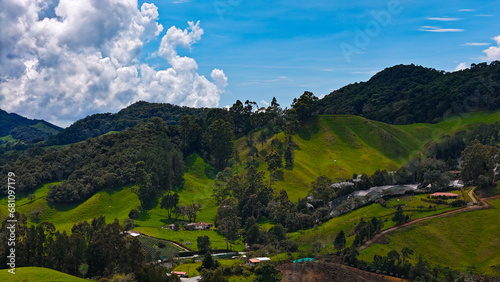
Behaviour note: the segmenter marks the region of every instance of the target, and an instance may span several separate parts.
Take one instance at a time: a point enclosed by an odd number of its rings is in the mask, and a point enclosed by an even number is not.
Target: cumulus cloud
[[[486,54],[486,60],[491,61],[500,60],[500,35],[493,38],[493,40],[497,42],[497,46],[492,46],[482,52]]]
[[[33,118],[41,118],[65,126],[69,120],[73,121],[86,115],[97,112],[116,111],[138,100],[145,100],[153,102],[168,102],[181,105],[199,107],[216,107],[227,84],[227,78],[222,70],[214,69],[211,74],[211,80],[197,73],[198,67],[194,58],[178,56],[176,48],[190,48],[202,38],[203,30],[198,23],[189,22],[186,29],[170,27],[162,39],[157,53],[170,64],[170,68],[160,70],[139,61],[143,46],[149,41],[159,36],[163,30],[163,26],[157,22],[159,16],[157,6],[145,3],[139,8],[136,0],[49,0],[27,1],[6,0],[2,4],[0,15],[1,32],[0,37],[0,103],[2,109]]]

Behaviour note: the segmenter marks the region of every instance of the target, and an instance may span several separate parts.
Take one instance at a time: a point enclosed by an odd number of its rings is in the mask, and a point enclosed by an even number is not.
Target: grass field
[[[293,202],[306,196],[311,182],[321,175],[325,175],[334,180],[351,178],[353,174],[373,174],[377,169],[395,170],[407,162],[410,158],[418,155],[430,141],[435,141],[446,135],[451,135],[459,131],[477,127],[481,123],[492,123],[500,121],[500,112],[482,112],[451,117],[437,124],[391,125],[365,119],[357,116],[339,115],[318,116],[311,119],[299,129],[298,133],[292,137],[297,146],[295,152],[295,161],[293,170],[283,169],[283,177],[272,185],[276,192],[284,188]],[[244,161],[249,148],[245,145],[245,138],[240,138],[234,143],[240,154],[240,159]],[[270,150],[270,139],[263,147],[268,151]],[[275,136],[283,141],[285,136],[281,133]],[[266,172],[267,165],[262,164],[259,169]],[[254,140],[257,140],[258,132],[254,132]],[[257,143],[257,148],[261,150],[261,144]],[[267,173],[265,179],[270,179]]]
[[[494,270],[491,266],[500,265],[500,220],[500,200],[491,201],[492,209],[457,214],[450,217],[428,220],[407,228],[399,230],[386,238],[387,244],[374,244],[360,253],[360,259],[371,262],[374,254],[385,255],[392,249],[399,251],[404,247],[408,247],[415,252],[413,260],[420,254],[433,265],[447,266],[453,269],[466,272],[468,267],[474,266],[478,273],[500,276],[500,272]]]
[[[19,282],[23,281],[44,282],[59,282],[57,281],[72,282],[88,281],[90,280],[83,279],[50,269],[45,268],[33,267],[23,267],[21,268],[16,268],[15,275],[8,273],[6,269],[2,269],[0,272],[0,281],[6,281]]]
[[[314,242],[320,242],[325,245],[325,252],[330,252],[335,251],[333,244],[335,238],[342,229],[346,234],[348,246],[353,242],[355,236],[350,236],[361,218],[369,220],[374,216],[384,221],[383,229],[392,228],[395,224],[391,219],[396,211],[397,207],[401,204],[406,214],[410,214],[412,220],[441,213],[455,209],[448,205],[442,205],[432,204],[436,209],[428,209],[429,203],[423,202],[419,198],[426,198],[427,194],[422,195],[406,196],[389,200],[385,208],[379,204],[373,204],[369,205],[332,219],[315,228],[291,233],[288,236],[299,244],[301,250],[307,250]],[[419,208],[419,206],[424,206],[424,208]]]

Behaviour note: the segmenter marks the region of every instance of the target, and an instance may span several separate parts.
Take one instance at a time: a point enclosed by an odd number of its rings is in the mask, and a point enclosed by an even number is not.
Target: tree
[[[312,116],[312,113],[316,110],[318,98],[312,93],[308,91],[305,91],[298,99],[294,98],[292,105],[292,109],[296,114],[300,122]]]
[[[398,206],[397,210],[394,216],[391,220],[394,222],[396,222],[397,225],[400,225],[406,222],[410,219],[408,215],[405,216],[403,212],[403,210],[401,206]]]
[[[292,145],[290,144],[287,145],[285,149],[283,159],[284,157],[286,167],[289,168],[290,168],[293,166],[294,162],[294,149]]]
[[[32,201],[35,199],[35,194],[29,194],[28,197],[29,200]]]
[[[226,249],[229,249],[228,240],[235,240],[238,236],[238,231],[240,227],[240,223],[241,219],[237,216],[238,212],[236,199],[232,198],[228,198],[222,202],[217,211],[217,215],[215,223],[218,231],[222,233],[226,239]]]
[[[233,154],[233,144],[234,134],[231,128],[231,124],[221,119],[218,119],[211,124],[207,129],[203,137],[212,157],[214,165],[217,169],[222,170],[226,165],[229,160]]]
[[[311,184],[311,188],[310,193],[315,199],[322,200],[325,205],[332,198],[334,194],[334,190],[330,187],[333,182],[329,177],[322,175],[318,177],[317,178],[315,182],[314,180]]]
[[[197,238],[197,244],[199,252],[203,254],[203,253],[208,252],[210,251],[211,243],[210,238],[207,236],[200,236],[198,237]]]
[[[188,217],[188,219],[191,223],[192,222],[196,221],[197,214],[198,212],[202,207],[203,206],[199,203],[190,203],[192,204],[188,204],[185,208],[185,213]]]
[[[180,126],[181,124],[182,137],[183,145],[182,143],[183,152],[187,155],[192,152],[199,150],[201,146],[201,134],[202,130],[195,117],[188,115],[186,115],[181,118]]]
[[[211,253],[209,252],[207,252],[204,256],[204,258],[201,266],[196,269],[199,271],[200,271],[203,269],[213,270],[218,268],[220,266],[220,262],[212,257]]]
[[[265,158],[268,165],[268,171],[270,171],[271,175],[277,170],[283,167],[282,158],[280,154],[275,150],[272,150]]]
[[[334,246],[337,250],[342,251],[345,246],[346,242],[345,234],[343,230],[341,230],[336,237],[334,241]]]
[[[134,220],[130,218],[128,218],[124,220],[124,230],[132,230],[134,227]]]
[[[282,280],[283,276],[282,274],[272,263],[268,262],[263,262],[256,267],[255,272],[257,275],[255,281],[262,282],[278,282]]]
[[[170,220],[172,212],[175,210],[179,201],[179,195],[176,193],[170,194],[172,193],[168,193],[166,196],[165,194],[161,200],[161,205],[160,203],[161,208],[166,209],[168,217]]]
[[[462,178],[465,183],[469,183],[478,184],[479,176],[483,175],[481,181],[485,182],[486,178],[492,184],[495,180],[495,170],[498,163],[500,163],[500,149],[493,146],[483,145],[476,139],[469,144],[462,153]]]
[[[152,174],[146,172],[145,167],[145,161],[141,161],[136,163],[136,184],[139,188],[136,192],[140,201],[143,206],[152,199],[155,193],[155,190],[153,186],[152,179]]]

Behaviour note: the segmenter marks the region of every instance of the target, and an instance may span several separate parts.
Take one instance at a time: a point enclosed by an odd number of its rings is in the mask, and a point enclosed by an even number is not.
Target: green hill
[[[500,243],[500,223],[497,219],[500,215],[500,200],[491,201],[493,208],[479,211],[458,214],[450,217],[428,220],[400,230],[386,237],[386,244],[375,244],[360,252],[360,259],[372,262],[374,254],[385,255],[392,249],[399,250],[405,247],[412,249],[417,254],[421,255],[432,264],[450,267],[452,269],[467,272],[471,270],[490,275],[500,275],[500,253],[498,247]]]
[[[410,159],[421,153],[429,142],[438,140],[446,135],[451,135],[459,131],[474,129],[481,123],[492,123],[500,121],[500,112],[480,112],[451,117],[437,124],[391,125],[366,119],[358,116],[344,115],[330,115],[313,117],[304,124],[292,140],[297,144],[295,152],[295,161],[293,169],[285,169],[281,178],[273,184],[273,188],[277,191],[285,188],[292,202],[307,195],[309,184],[321,175],[325,175],[334,180],[341,180],[351,178],[353,174],[373,174],[377,169],[384,170],[396,170]],[[248,149],[245,144],[245,137],[236,141],[236,146],[240,152],[240,159],[245,160]],[[276,136],[283,140],[285,136],[281,134]],[[264,148],[269,149],[270,143],[269,140]],[[259,151],[262,146],[258,145]]]
[[[29,119],[14,113],[8,113],[0,109],[0,145],[15,143],[20,140],[29,141],[41,141],[45,139],[49,136],[56,134],[63,129],[59,127],[43,120]]]
[[[48,282],[55,282],[60,281],[69,282],[76,281],[74,282],[83,281],[87,281],[89,280],[79,278],[74,276],[70,275],[54,270],[45,268],[37,267],[23,267],[15,269],[15,275],[7,272],[7,269],[2,269],[0,272],[0,281],[10,281],[15,282],[19,281]]]
[[[329,94],[319,101],[318,114],[348,114],[359,115],[374,120],[397,124],[409,124],[417,122],[437,122],[443,120],[446,116],[451,115],[484,110],[500,110],[500,87],[498,83],[500,79],[500,61],[495,61],[488,65],[487,63],[473,64],[470,69],[450,73],[420,66],[410,65],[397,65],[386,69],[373,76],[369,81],[347,85]]]
[[[179,124],[183,115],[190,115],[198,117],[206,116],[210,109],[200,109],[196,108],[182,107],[166,103],[150,103],[143,101],[139,101],[122,110],[115,114],[108,113],[96,114],[86,117],[77,121],[67,128],[63,130],[58,134],[53,136],[47,141],[47,145],[60,145],[69,144],[82,141],[92,137],[96,137],[112,131],[120,131],[130,127],[133,127],[139,123],[144,122],[153,117],[161,117],[167,125]]]

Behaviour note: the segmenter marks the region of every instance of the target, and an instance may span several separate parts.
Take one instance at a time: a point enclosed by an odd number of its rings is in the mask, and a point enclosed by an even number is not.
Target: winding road
[[[402,228],[410,226],[422,221],[440,217],[445,217],[454,214],[465,212],[473,211],[490,208],[492,206],[486,201],[489,199],[499,198],[499,195],[489,198],[480,199],[482,205],[477,205],[478,201],[476,199],[472,194],[474,189],[469,190],[469,195],[473,201],[474,205],[465,207],[450,211],[434,215],[413,220],[403,224],[387,229],[376,235],[370,240],[366,241],[359,249],[360,251],[365,249],[371,245],[375,243],[381,243],[384,241],[385,235],[392,233]]]

